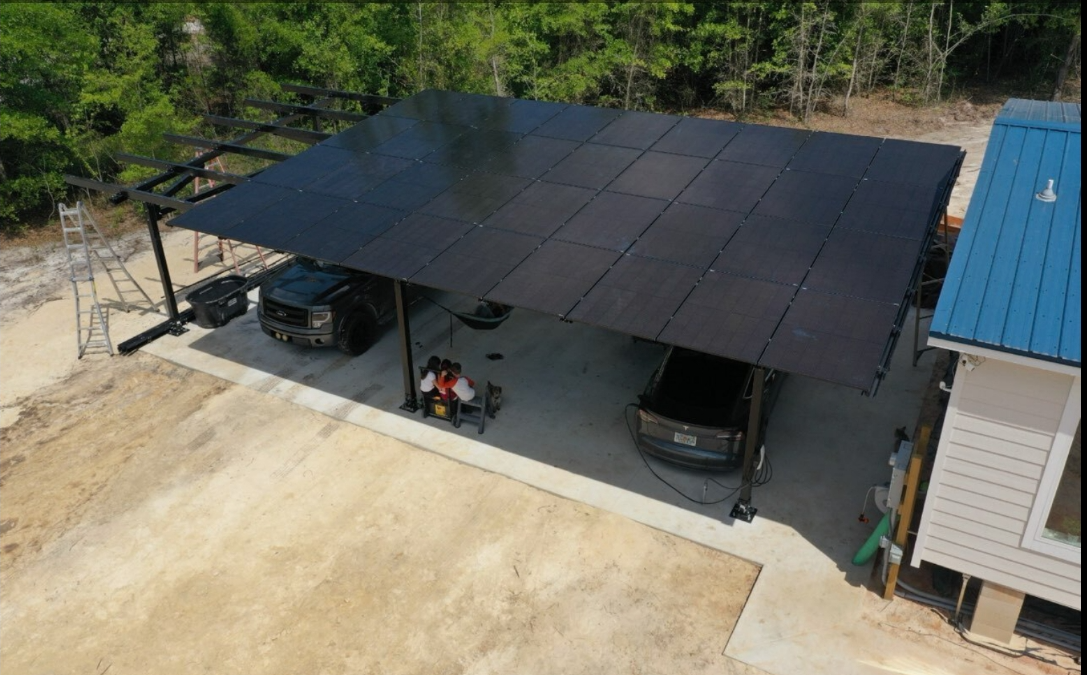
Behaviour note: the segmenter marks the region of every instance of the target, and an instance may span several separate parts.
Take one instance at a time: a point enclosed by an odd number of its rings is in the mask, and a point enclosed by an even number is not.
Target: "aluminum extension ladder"
[[[74,291],[77,334],[77,358],[81,358],[90,348],[104,348],[111,356],[114,352],[108,333],[108,312],[104,312],[98,297],[94,276],[94,259],[100,262],[116,292],[118,299],[126,312],[132,309],[127,297],[138,292],[152,308],[154,302],[130,274],[121,259],[105,238],[85,205],[80,200],[73,209],[62,203],[58,205],[62,231],[70,268],[70,280]]]

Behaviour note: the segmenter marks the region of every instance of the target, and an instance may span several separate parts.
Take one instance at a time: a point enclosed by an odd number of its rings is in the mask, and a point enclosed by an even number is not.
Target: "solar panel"
[[[673,127],[658,141],[652,146],[652,150],[657,151],[698,157],[713,158],[721,151],[744,126],[740,124],[723,121],[685,117]]]
[[[425,162],[456,165],[470,168],[474,168],[491,159],[507,157],[513,154],[513,147],[520,138],[520,134],[491,129],[477,130],[472,129],[464,133],[424,158]]]
[[[646,152],[633,163],[608,186],[608,191],[628,193],[641,196],[672,200],[679,195],[710,161],[706,159],[654,152]]]
[[[531,132],[531,134],[575,141],[586,141],[621,114],[621,111],[580,105],[571,105]]]
[[[944,188],[960,157],[956,148],[718,121],[426,90],[174,218],[173,224],[333,262],[380,275],[560,316],[696,350],[798,372],[864,389],[871,386],[920,260],[928,229],[943,208]]]
[[[639,150],[594,144],[583,144],[541,177],[545,181],[596,189],[602,189],[618,176],[641,154]]]
[[[366,156],[366,161],[354,160],[326,174],[322,174],[319,179],[307,183],[307,190],[313,192],[345,199],[356,200],[386,180],[415,165],[412,160],[376,155]]]
[[[374,147],[370,152],[408,159],[421,159],[455,140],[464,133],[470,131],[470,127],[434,123],[430,122],[419,122],[396,136]]]
[[[783,168],[802,146],[811,132],[787,128],[746,125],[740,131],[716,157],[721,160]]]
[[[602,192],[551,236],[556,239],[623,252],[629,248],[641,233],[645,231],[668,205],[666,201],[607,192]]]
[[[822,132],[817,132],[811,135],[789,163],[788,167],[793,170],[825,173],[860,178],[864,174],[883,141],[877,138]]]
[[[681,119],[677,116],[631,111],[627,111],[590,138],[590,142],[646,150]]]
[[[350,163],[355,156],[353,152],[336,147],[314,146],[302,156],[270,166],[259,173],[252,179],[257,182],[297,189],[302,189],[311,184],[319,181],[326,175]]]
[[[324,141],[318,145],[347,149],[355,153],[366,152],[391,139],[400,133],[417,124],[417,120],[383,115],[376,115],[363,120],[349,128]]]
[[[203,202],[196,208],[176,216],[170,221],[171,225],[184,227],[211,234],[224,234],[245,219],[254,217],[290,195],[297,194],[297,190],[253,182],[248,182],[237,186]]]
[[[489,117],[476,124],[482,128],[497,129],[524,134],[535,129],[568,107],[568,104],[542,101],[522,100],[514,100],[510,105],[494,110]]]
[[[522,138],[508,151],[494,156],[477,166],[482,171],[534,179],[539,177],[572,152],[579,145],[577,142],[530,135]]]
[[[569,314],[568,318],[650,340],[654,340],[687,296],[701,275],[701,271],[695,268],[634,256],[623,256],[588,293]]]
[[[753,215],[746,219],[711,267],[715,270],[797,286],[804,278],[823,245],[832,226],[800,222]]]
[[[325,218],[318,221],[287,242],[283,247],[301,255],[335,263],[340,262],[387,230],[406,216],[405,212],[367,204],[349,203]]]
[[[543,237],[537,237],[484,227],[475,227],[411,278],[411,282],[475,297],[482,297],[544,241]]]
[[[842,384],[867,391],[875,381],[884,351],[895,327],[898,307],[892,304],[821,293],[810,289],[802,289],[784,316],[761,360],[760,365]]]
[[[861,182],[838,222],[837,227],[867,231],[882,234],[917,239],[926,239],[931,220],[930,215],[936,212],[941,195],[938,190],[925,186],[866,180]]]
[[[835,228],[812,267],[804,284],[808,288],[826,293],[835,293],[891,303],[901,303],[910,283],[921,253],[918,241],[853,230]]]
[[[592,247],[552,240],[548,240],[534,252],[486,295],[486,299],[504,304],[560,316],[565,316],[605,273],[621,254]]]
[[[785,219],[833,224],[843,211],[858,182],[856,178],[826,174],[790,170],[783,173],[765,195],[753,213]]]
[[[486,226],[543,237],[548,237],[593,199],[597,194],[594,190],[543,182],[534,182],[483,222]]]
[[[437,196],[469,175],[471,171],[465,168],[443,165],[423,163],[416,163],[358,198],[362,201],[392,208],[408,210],[415,210],[428,203]]]
[[[514,99],[436,90],[425,90],[382,111],[381,115],[413,118],[433,122],[466,126],[475,124],[497,114],[512,103]]]
[[[658,337],[659,341],[750,363],[757,363],[796,290],[790,286],[711,271],[705,275]]]
[[[741,213],[677,203],[673,203],[640,237],[630,250],[632,254],[665,260],[695,267],[703,270],[707,269],[736,231],[744,217]]]
[[[351,202],[312,193],[296,192],[276,203],[274,208],[269,208],[241,222],[231,230],[231,237],[260,246],[281,250],[288,241],[295,238],[302,226],[330,215]]]
[[[429,263],[474,227],[471,223],[415,213],[402,220],[343,261],[345,266],[396,279],[407,280]]]
[[[755,206],[774,182],[779,172],[779,169],[721,161],[713,161],[705,168],[676,199],[679,202],[747,213]]]
[[[883,144],[873,160],[866,175],[867,179],[898,183],[916,184],[931,187],[943,186],[948,180],[959,156],[960,149],[952,146],[888,139]]]
[[[430,201],[420,212],[477,223],[482,221],[524,189],[531,182],[526,179],[483,173],[473,173]]]

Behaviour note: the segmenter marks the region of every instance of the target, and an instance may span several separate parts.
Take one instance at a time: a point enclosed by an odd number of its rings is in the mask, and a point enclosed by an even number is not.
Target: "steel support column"
[[[762,424],[761,424],[764,389],[766,370],[761,367],[756,367],[753,372],[752,390],[743,464],[742,485],[740,497],[734,506],[730,515],[734,518],[748,522],[752,521],[758,509],[751,505],[753,484],[755,471],[755,455],[758,450],[761,439]]]
[[[396,281],[394,286],[400,345],[404,382],[405,402],[399,407],[403,410],[414,413],[419,409],[415,385],[416,376],[414,370],[409,320],[407,313],[408,309],[406,300],[405,283],[401,281]]]
[[[156,260],[164,293],[166,309],[172,322],[180,322],[181,318],[177,304],[158,226],[159,214],[159,206],[152,204],[146,204],[149,233],[152,247]]]

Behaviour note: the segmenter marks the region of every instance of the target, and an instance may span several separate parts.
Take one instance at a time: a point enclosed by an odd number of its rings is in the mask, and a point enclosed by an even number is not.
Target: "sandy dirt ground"
[[[757,566],[626,520],[460,464],[235,385],[140,354],[89,363],[65,381],[40,390],[25,406],[17,423],[3,429],[0,583],[4,590],[0,640],[5,673],[465,673],[553,672],[727,673],[723,649],[757,574]]]
[[[3,673],[603,673],[758,673],[722,655],[759,570],[758,566],[628,520],[450,460],[275,398],[141,354],[77,358],[65,255],[54,247],[0,249],[0,652]],[[156,299],[162,299],[153,259],[137,232],[112,242],[140,283]],[[164,319],[152,310],[121,312],[109,285],[98,283],[117,342]],[[173,231],[165,236],[176,284],[192,284],[191,234]],[[225,269],[213,264],[200,275]]]
[[[5,673],[723,673],[737,675],[757,672],[721,655],[759,570],[755,565],[627,520],[458,463],[283,401],[145,356],[76,358],[64,255],[54,246],[0,249],[0,588],[0,662]],[[161,298],[142,232],[114,242],[152,297]],[[924,139],[983,148],[990,120],[951,123]],[[123,339],[163,319],[158,313],[111,313],[115,335]],[[190,259],[172,267],[179,284],[192,282]],[[980,150],[967,159],[980,164]]]

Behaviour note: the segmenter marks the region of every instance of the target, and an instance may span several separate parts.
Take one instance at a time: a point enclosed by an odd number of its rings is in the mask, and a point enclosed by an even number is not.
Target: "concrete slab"
[[[870,569],[851,566],[852,555],[872,530],[855,519],[868,487],[889,480],[888,459],[896,426],[913,427],[932,356],[912,369],[907,339],[898,348],[892,371],[874,399],[851,390],[795,376],[786,382],[768,433],[768,453],[775,473],[771,482],[753,493],[759,516],[750,525],[727,517],[736,495],[718,484],[738,486],[738,474],[709,475],[642,460],[626,428],[626,405],[635,401],[664,352],[661,346],[518,309],[497,331],[477,332],[464,327],[434,305],[418,301],[411,310],[414,357],[419,364],[432,354],[463,362],[468,376],[504,386],[504,408],[483,434],[398,410],[403,398],[396,331],[393,325],[367,354],[352,360],[332,350],[311,350],[277,342],[260,333],[255,310],[213,332],[195,327],[181,338],[164,338],[144,348],[147,352],[367,428],[460,461],[618,514],[765,566],[726,649],[727,655],[771,673],[881,673],[888,658],[926,663],[911,641],[865,640],[861,608]],[[460,310],[471,306],[471,300],[450,295],[433,295],[441,303]],[[698,500],[720,502],[707,506],[691,503],[675,490]],[[942,659],[933,653],[930,665],[935,669]],[[654,477],[650,467],[676,489]]]

